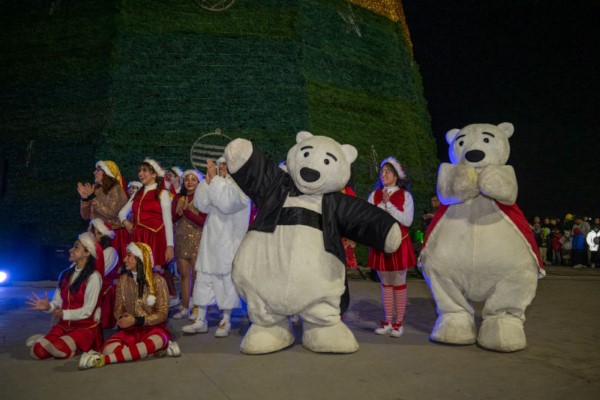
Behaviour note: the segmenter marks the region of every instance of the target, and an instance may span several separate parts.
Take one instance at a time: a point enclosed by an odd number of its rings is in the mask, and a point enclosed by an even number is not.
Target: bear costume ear
[[[445,136],[448,144],[451,144],[460,131],[460,130],[455,128],[447,132]]]
[[[513,135],[514,131],[514,125],[508,122],[504,122],[498,125],[498,127],[506,134],[507,138],[509,138]]]
[[[307,131],[301,131],[297,133],[296,138],[296,143],[299,143],[304,140],[314,136],[313,134]]]
[[[346,144],[344,144],[343,146],[342,144],[342,149],[345,154],[347,160],[349,164],[353,163],[356,159],[358,154],[357,150],[354,146]]]

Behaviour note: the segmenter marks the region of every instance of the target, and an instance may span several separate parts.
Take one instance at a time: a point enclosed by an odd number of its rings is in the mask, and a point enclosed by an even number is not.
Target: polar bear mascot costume
[[[388,214],[364,201],[340,192],[350,177],[350,165],[357,157],[357,150],[351,145],[342,145],[330,138],[303,131],[296,135],[296,144],[288,151],[286,163],[287,172],[270,160],[248,140],[236,139],[227,145],[224,155],[232,177],[243,191],[256,203],[259,211],[235,257],[232,275],[235,286],[248,304],[248,311],[252,323],[241,344],[241,352],[248,354],[261,354],[275,352],[293,344],[295,340],[288,316],[300,315],[303,322],[303,347],[315,352],[350,353],[358,351],[358,344],[352,333],[340,318],[340,299],[344,291],[345,253],[341,240],[342,236],[386,252],[396,251],[401,242],[400,226]]]
[[[510,151],[509,140],[515,129],[509,122],[497,125],[485,124],[473,124],[460,129],[451,129],[446,135],[451,163],[442,163],[438,172],[437,191],[442,204],[430,224],[420,256],[420,263],[436,302],[438,317],[430,337],[434,341],[453,344],[477,344],[488,349],[503,352],[517,351],[527,347],[524,330],[525,310],[535,296],[538,278],[544,275],[543,265],[530,227],[516,203],[518,188],[514,169],[506,164]],[[477,334],[474,318],[474,309],[469,300],[485,303],[482,313],[483,321]]]

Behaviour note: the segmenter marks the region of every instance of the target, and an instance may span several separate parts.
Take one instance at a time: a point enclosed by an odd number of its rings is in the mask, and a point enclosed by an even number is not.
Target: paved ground
[[[529,344],[525,351],[509,354],[490,352],[476,346],[447,346],[430,342],[427,338],[436,318],[435,306],[426,284],[421,280],[409,280],[409,301],[405,335],[398,339],[376,336],[372,332],[380,318],[379,284],[369,281],[351,280],[352,304],[346,320],[362,346],[357,353],[350,355],[315,354],[303,348],[300,343],[282,352],[260,356],[249,356],[239,353],[239,343],[249,322],[240,316],[234,319],[234,332],[229,338],[217,339],[213,335],[218,316],[211,312],[211,330],[207,335],[181,336],[179,332],[184,322],[171,320],[169,325],[184,354],[179,358],[160,358],[84,371],[77,371],[78,359],[38,361],[30,359],[24,340],[33,333],[47,331],[50,326],[46,315],[26,310],[24,299],[33,289],[38,293],[52,290],[53,282],[38,282],[0,288],[0,399],[87,399],[215,399],[571,399],[600,399],[600,294],[600,270],[575,270],[556,267],[550,269],[548,277],[540,282],[536,299],[527,312],[526,330]],[[301,338],[301,325],[295,325],[297,336]]]

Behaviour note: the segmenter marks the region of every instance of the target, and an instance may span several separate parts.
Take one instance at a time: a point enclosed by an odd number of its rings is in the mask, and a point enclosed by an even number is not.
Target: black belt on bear
[[[276,225],[303,225],[315,228],[316,229],[323,230],[322,216],[320,213],[301,207],[283,207]]]

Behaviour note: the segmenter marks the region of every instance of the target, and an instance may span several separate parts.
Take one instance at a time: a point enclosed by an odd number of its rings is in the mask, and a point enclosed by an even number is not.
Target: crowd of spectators
[[[544,217],[543,221],[539,216],[534,216],[531,225],[544,265],[568,266],[576,269],[600,267],[598,253],[600,238],[600,217],[591,218],[580,215],[566,214],[563,220],[556,217]]]

